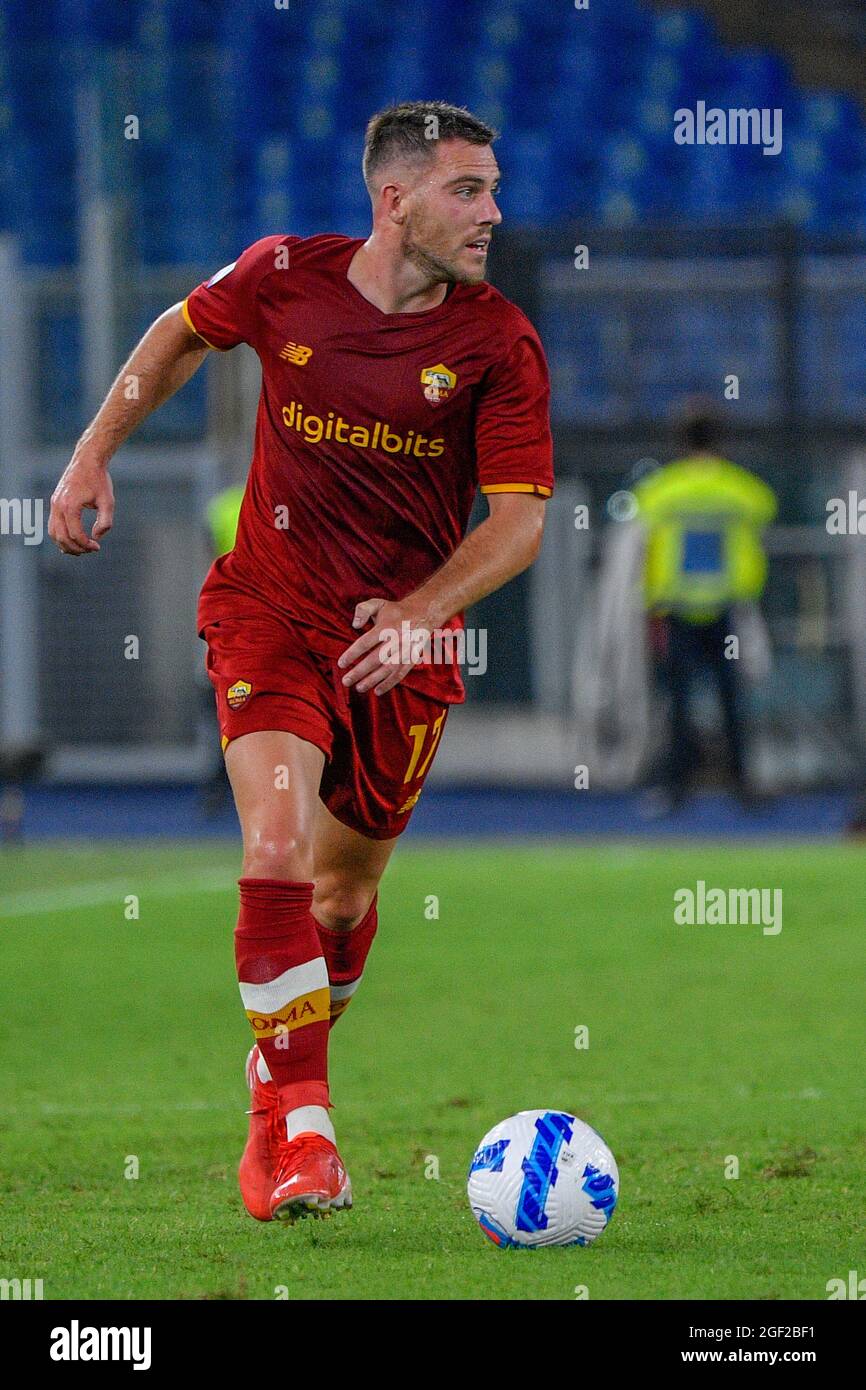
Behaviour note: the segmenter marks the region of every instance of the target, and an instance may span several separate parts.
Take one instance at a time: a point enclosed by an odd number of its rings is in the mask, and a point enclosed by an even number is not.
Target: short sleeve
[[[549,415],[550,393],[549,375],[543,348],[532,325],[521,314],[518,334],[507,353],[490,371],[477,406],[475,436],[478,482],[482,492],[527,492],[548,498],[553,492],[553,449]]]
[[[255,243],[245,250],[237,260],[224,267],[192,291],[182,305],[183,315],[190,328],[212,348],[227,350],[243,342],[255,346],[258,333],[258,290],[265,276],[279,267],[277,257],[280,250],[286,247],[290,238],[271,235]]]

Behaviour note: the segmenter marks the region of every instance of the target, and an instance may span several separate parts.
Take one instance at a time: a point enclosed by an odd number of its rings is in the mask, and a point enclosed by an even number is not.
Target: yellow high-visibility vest
[[[698,455],[677,460],[642,479],[635,488],[639,516],[648,531],[643,585],[646,607],[657,613],[676,612],[690,621],[705,622],[715,619],[732,602],[758,599],[767,579],[767,561],[759,533],[776,515],[777,503],[774,491],[755,475],[725,459],[709,455]]]
[[[207,509],[207,519],[213,543],[215,556],[220,556],[234,549],[240,509],[245,489],[241,486],[233,486],[225,489],[210,499]]]

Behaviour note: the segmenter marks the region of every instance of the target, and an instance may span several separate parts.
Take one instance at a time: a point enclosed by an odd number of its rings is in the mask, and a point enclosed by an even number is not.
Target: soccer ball
[[[522,1111],[494,1127],[485,1135],[471,1161],[468,1183],[469,1204],[483,1232],[499,1247],[534,1247],[548,1245],[588,1245],[600,1235],[612,1217],[619,1196],[619,1177],[615,1159],[600,1135],[587,1124],[569,1113],[553,1110]]]

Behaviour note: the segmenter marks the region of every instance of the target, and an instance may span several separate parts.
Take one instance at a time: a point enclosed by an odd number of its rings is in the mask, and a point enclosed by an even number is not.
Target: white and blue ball
[[[619,1177],[615,1159],[599,1133],[575,1116],[558,1110],[524,1110],[497,1125],[485,1135],[473,1157],[469,1170],[468,1191],[470,1206],[485,1235],[500,1247],[533,1247],[555,1245],[588,1245],[604,1231],[615,1209],[619,1193]]]

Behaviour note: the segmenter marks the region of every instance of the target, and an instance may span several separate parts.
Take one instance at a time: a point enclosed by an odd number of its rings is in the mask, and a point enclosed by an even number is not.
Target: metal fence
[[[670,413],[691,390],[711,391],[728,414],[731,455],[768,478],[780,494],[781,514],[765,608],[778,661],[753,706],[767,739],[770,774],[806,782],[851,776],[864,719],[862,622],[849,600],[860,566],[857,538],[831,538],[824,527],[827,499],[847,487],[866,432],[859,405],[866,391],[866,247],[799,243],[790,233],[579,232],[572,227],[500,238],[491,278],[538,323],[551,364],[558,482],[540,564],[468,615],[488,633],[488,672],[466,679],[468,702],[458,718],[468,731],[497,711],[542,780],[564,775],[537,740],[556,723],[558,749],[576,735],[573,670],[604,544],[607,497],[640,457],[671,458]],[[205,763],[212,732],[202,721],[201,648],[194,634],[195,599],[207,562],[203,522],[206,497],[249,463],[258,363],[247,349],[219,355],[122,451],[113,470],[119,504],[116,528],[98,558],[70,562],[49,544],[26,547],[18,536],[0,536],[0,728],[6,741],[41,735],[51,749],[54,776],[195,776]],[[0,493],[46,502],[91,405],[147,323],[215,267],[199,265],[147,271],[124,265],[108,215],[94,218],[94,243],[82,272],[23,270],[8,239],[0,247]],[[510,775],[514,755],[504,745],[486,769],[490,777]],[[93,296],[102,305],[112,333],[96,332]],[[589,531],[574,529],[574,506],[589,507]],[[737,377],[739,398],[725,401],[725,380]],[[574,264],[582,245],[589,251],[583,269]],[[129,637],[138,638],[138,655],[129,656]]]

